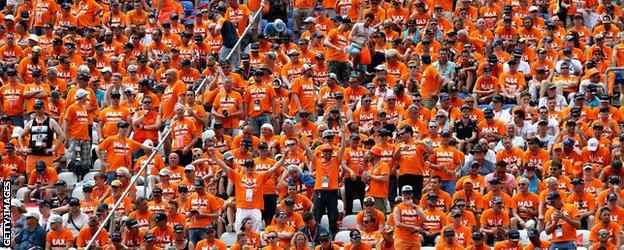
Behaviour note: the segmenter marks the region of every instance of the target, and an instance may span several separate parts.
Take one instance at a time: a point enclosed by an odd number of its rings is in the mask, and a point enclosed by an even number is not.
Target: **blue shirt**
[[[316,228],[314,235],[313,236],[309,228],[310,227],[305,226],[300,229],[299,231],[305,234],[308,240],[308,242],[313,242],[315,246],[320,245],[320,235],[324,233],[325,233],[331,237],[331,233],[330,232],[327,228],[317,223]]]
[[[301,183],[307,187],[314,187],[315,183],[315,179],[310,175],[302,172],[301,174],[300,172],[299,178],[301,182]],[[295,179],[291,177],[288,180],[288,185],[292,185],[295,184]]]
[[[30,229],[26,227],[16,236],[15,240],[16,244],[14,249],[19,250],[26,250],[36,246],[42,247],[40,248],[45,249],[45,243],[46,233],[44,229],[38,223],[36,229]]]

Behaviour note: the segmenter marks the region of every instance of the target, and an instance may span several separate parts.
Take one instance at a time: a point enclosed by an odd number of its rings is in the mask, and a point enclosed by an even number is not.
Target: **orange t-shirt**
[[[188,146],[191,141],[195,138],[201,138],[201,130],[196,128],[193,120],[189,117],[185,117],[181,119],[176,118],[172,121],[170,126],[172,131],[171,135],[173,139],[172,148],[175,151],[181,150],[185,147]]]
[[[239,92],[232,91],[225,93],[224,91],[220,91],[214,99],[213,103],[213,107],[216,112],[221,114],[225,111],[227,111],[229,115],[239,110],[239,107],[242,102],[242,97]],[[228,115],[228,117],[224,119],[220,119],[222,123],[224,128],[236,128],[238,127],[241,116],[234,116]]]
[[[521,193],[517,193],[512,197],[510,202],[509,203],[509,204],[511,208],[515,208],[517,209],[522,207],[525,208],[530,208],[535,210],[536,211],[538,210],[539,202],[539,196],[533,193],[529,192],[526,195]],[[528,214],[529,213],[524,213],[520,212],[519,215],[523,218],[529,218],[533,217]]]
[[[2,103],[2,109],[4,114],[9,115],[19,115],[25,113],[25,99],[24,95],[25,85],[17,83],[14,85],[9,83],[0,87],[0,100]]]
[[[452,147],[444,147],[440,146],[440,147],[434,149],[434,152],[430,156],[430,162],[436,164],[445,169],[449,171],[449,173],[440,170],[432,169],[433,172],[432,175],[438,175],[444,180],[455,180],[455,171],[460,168],[465,156],[462,152]]]
[[[424,146],[420,144],[416,144],[412,142],[399,145],[397,149],[401,149],[398,161],[399,166],[398,173],[400,175],[410,174],[417,175],[422,175],[423,169],[425,166],[424,157],[426,150]]]
[[[314,190],[334,190],[338,189],[339,185],[339,180],[340,164],[337,157],[332,158],[329,164],[322,158],[315,157],[313,162],[315,171],[315,177],[316,181],[314,186]]]
[[[401,203],[395,206],[399,209],[399,218],[395,218],[397,219],[402,223],[406,224],[410,226],[422,226],[423,220],[418,214],[417,211],[416,206],[410,206],[405,203]],[[395,230],[395,239],[413,239],[414,236],[412,232],[404,228],[396,227]]]
[[[275,90],[269,84],[263,83],[256,83],[249,86],[245,89],[245,94],[243,98],[243,103],[248,104],[247,111],[249,116],[255,117],[260,115],[264,113],[272,113],[272,101],[275,100],[276,96]]]
[[[91,230],[87,225],[80,230],[76,239],[76,246],[79,247],[86,247],[87,243],[87,241],[91,240],[95,232]],[[109,243],[109,235],[108,231],[104,228],[102,228],[102,229],[95,239],[92,245],[94,247],[100,247],[105,245]]]
[[[348,44],[349,31],[342,32],[339,28],[335,28],[328,31],[327,38],[329,39],[330,43],[337,47],[341,49],[346,49]],[[326,61],[331,62],[333,61],[338,62],[344,62],[348,61],[348,56],[345,50],[337,50],[331,47],[328,47],[326,53]]]
[[[441,75],[433,65],[426,65],[423,70],[423,80],[422,78],[420,93],[422,97],[426,99],[434,97],[439,95],[440,91],[439,78],[440,80]]]
[[[116,135],[118,131],[117,123],[120,121],[127,121],[130,115],[130,113],[128,109],[120,106],[116,107],[110,106],[103,109],[99,114],[99,121],[103,122],[102,131],[103,138],[105,138]]]
[[[569,223],[566,223],[561,220],[558,222],[561,226],[562,232],[561,234],[556,233],[555,231],[551,232],[552,237],[551,240],[553,242],[565,242],[569,241],[576,242],[576,228],[572,227]],[[566,215],[571,218],[579,216],[579,211],[577,207],[572,204],[564,204],[562,208],[562,213]],[[553,222],[553,214],[557,209],[550,207],[545,215],[545,219],[546,223]]]
[[[294,80],[293,85],[291,89],[291,94],[297,94],[300,102],[301,107],[307,111],[313,113],[315,112],[316,104],[318,97],[316,93],[315,86],[313,78],[306,79],[302,77],[299,77]],[[289,115],[296,115],[299,110],[292,96],[289,105]]]
[[[61,228],[60,232],[57,232],[53,230],[48,231],[46,235],[46,241],[47,245],[51,247],[52,249],[61,248],[67,247],[67,243],[69,243],[69,246],[73,246],[73,244],[74,238],[72,233],[69,229],[63,228]]]
[[[226,244],[222,240],[216,239],[215,238],[214,242],[210,243],[205,239],[201,240],[200,240],[195,247],[195,250],[210,250],[215,249],[222,250],[226,250],[227,248]]]
[[[389,187],[388,185],[389,179],[382,181],[378,181],[371,179],[368,184],[368,188],[366,192],[366,196],[369,196],[377,198],[384,198],[382,199],[388,198]],[[373,167],[371,171],[371,175],[377,177],[386,176],[390,176],[390,166],[384,162],[380,162],[377,166]]]
[[[172,117],[173,117],[175,104],[179,102],[179,98],[185,94],[186,90],[186,85],[181,81],[179,80],[172,84],[173,85],[168,85],[165,90],[161,98],[162,102],[162,106],[161,119],[165,121]]]
[[[190,195],[187,201],[186,206],[186,210],[190,212],[190,211],[197,210],[201,214],[209,214],[214,212],[221,208],[219,205],[218,201],[213,195],[206,193],[202,196],[195,192]],[[210,218],[197,218],[193,216],[188,223],[188,228],[204,228],[211,224],[214,220]]]
[[[480,224],[482,225],[486,225],[490,228],[500,227],[503,228],[507,227],[510,225],[509,218],[509,213],[504,210],[506,209],[504,209],[497,214],[494,213],[493,209],[486,209],[482,214],[480,220]]]
[[[89,127],[92,122],[92,118],[89,116],[86,105],[81,105],[77,103],[72,103],[67,109],[64,117],[68,125],[69,130],[67,133],[68,139],[90,140]]]
[[[259,191],[268,180],[270,176],[266,172],[261,174],[255,173],[251,178],[244,174],[233,171],[230,171],[228,175],[235,185],[236,190],[235,191],[236,197],[235,195],[236,208],[253,209],[264,209],[263,196],[263,192]]]
[[[131,165],[132,161],[132,152],[136,151],[140,147],[139,143],[131,139],[115,135],[105,139],[100,143],[98,147],[102,150],[106,151],[106,162],[111,165],[104,171],[111,172],[121,167],[126,167]]]

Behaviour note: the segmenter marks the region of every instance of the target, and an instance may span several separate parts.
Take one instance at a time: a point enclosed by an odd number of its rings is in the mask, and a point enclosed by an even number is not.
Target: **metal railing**
[[[261,16],[264,6],[269,2],[266,0],[262,0],[262,1],[257,12],[253,16],[251,21],[248,25],[244,31],[240,36],[234,47],[232,49],[228,54],[225,61],[229,61],[235,52],[238,52],[240,57],[240,46],[243,39],[254,25],[259,25],[256,23],[260,20],[257,19]]]
[[[169,136],[171,129],[167,129],[163,135],[161,140],[140,169],[131,179],[130,183],[123,192],[119,200],[117,200],[113,206],[107,216],[98,228],[89,241],[85,249],[89,250],[95,240],[108,222],[114,217],[114,213],[123,201],[123,200],[129,193],[131,188],[136,182],[142,174],[146,170],[148,165],[153,159],[160,149],[164,144],[165,139]],[[263,0],[260,5],[259,9],[254,15],[252,21],[248,25],[241,36],[239,37],[237,42],[233,48],[228,55],[226,60],[229,61],[234,52],[240,47],[242,39],[248,33],[252,26],[257,25],[256,21],[259,16],[262,12],[262,10],[268,1]],[[201,83],[195,91],[195,95],[198,95],[203,88],[209,78],[205,77]],[[144,192],[147,192],[147,175],[144,179]],[[146,196],[146,193],[143,194]]]

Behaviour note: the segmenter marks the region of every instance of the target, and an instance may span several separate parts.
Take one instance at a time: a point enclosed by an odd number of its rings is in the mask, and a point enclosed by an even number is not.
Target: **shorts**
[[[404,239],[399,238],[395,238],[394,247],[395,249],[408,250],[414,250],[421,249],[421,244],[420,239],[416,240],[414,238]]]
[[[260,224],[262,220],[262,214],[260,210],[261,209],[251,209],[237,208],[236,211],[234,228],[237,233],[241,232],[242,222],[245,218],[252,218],[253,222],[253,230],[257,232],[260,230]]]

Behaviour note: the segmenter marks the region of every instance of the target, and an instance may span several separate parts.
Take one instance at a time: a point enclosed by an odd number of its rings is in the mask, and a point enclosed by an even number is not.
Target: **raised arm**
[[[216,157],[214,153],[215,149],[211,147],[207,150],[210,156],[215,163],[227,174],[228,174],[233,170],[229,167],[222,161]]]

